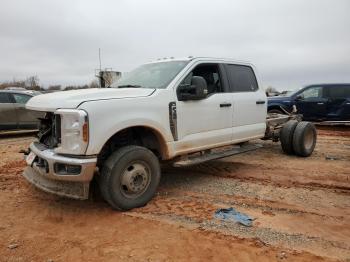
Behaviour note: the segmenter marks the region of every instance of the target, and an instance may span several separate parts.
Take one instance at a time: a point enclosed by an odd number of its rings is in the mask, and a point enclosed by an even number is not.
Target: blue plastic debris
[[[225,209],[219,209],[216,211],[215,212],[214,217],[218,219],[227,220],[234,221],[232,222],[237,222],[245,226],[250,227],[252,226],[252,222],[254,219],[244,214],[237,211],[232,207]]]

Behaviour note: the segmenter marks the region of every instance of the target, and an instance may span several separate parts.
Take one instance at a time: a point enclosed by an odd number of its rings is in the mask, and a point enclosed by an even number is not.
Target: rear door
[[[328,100],[327,107],[327,120],[332,121],[350,121],[350,85],[337,85],[333,86],[327,86],[326,89],[326,96]]]
[[[327,106],[328,100],[325,96],[325,90],[323,86],[310,86],[304,90],[296,96],[295,104],[297,108],[297,111],[303,115],[303,120],[318,121],[322,121],[326,119],[327,113]]]
[[[32,96],[25,94],[15,93],[11,93],[15,108],[16,108],[18,123],[18,127],[26,129],[27,128],[31,128],[36,129],[38,125],[38,113],[34,111],[26,109],[25,105],[29,100]]]
[[[252,67],[244,65],[226,64],[225,66],[227,77],[232,94],[233,108],[233,142],[245,141],[256,138],[260,138],[264,136],[266,128],[267,102],[266,93],[261,89],[259,89],[258,83]]]
[[[10,98],[9,94],[5,92],[0,92],[0,130],[5,130],[16,129],[17,127],[17,120],[16,109]]]

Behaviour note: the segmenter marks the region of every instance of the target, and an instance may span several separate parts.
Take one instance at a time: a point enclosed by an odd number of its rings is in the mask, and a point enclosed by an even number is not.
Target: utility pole
[[[101,73],[101,50],[99,47],[99,69]]]

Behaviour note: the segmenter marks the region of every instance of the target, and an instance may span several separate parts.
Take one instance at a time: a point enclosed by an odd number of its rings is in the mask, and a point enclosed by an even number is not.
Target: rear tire
[[[103,197],[114,209],[121,210],[130,210],[130,209],[143,206],[152,199],[157,189],[160,179],[161,173],[158,159],[152,152],[146,148],[138,146],[127,146],[119,149],[112,154],[105,162],[100,175],[100,189]]]
[[[280,132],[280,140],[282,149],[286,154],[291,155],[295,153],[293,147],[293,137],[295,129],[297,126],[298,122],[295,120],[290,120],[283,126]]]
[[[293,148],[295,152],[295,154],[299,156],[306,157],[310,156],[314,150],[316,143],[317,138],[317,134],[315,126],[312,123],[303,121],[298,123],[297,127],[295,129],[293,137]]]

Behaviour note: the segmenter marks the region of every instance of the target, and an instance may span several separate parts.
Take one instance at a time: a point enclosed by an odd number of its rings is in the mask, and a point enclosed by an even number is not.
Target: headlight
[[[84,154],[86,150],[88,143],[89,137],[88,116],[86,112],[82,110],[68,109],[59,109],[54,113],[60,115],[61,119],[61,142],[59,146],[55,150],[56,153],[69,154]]]

